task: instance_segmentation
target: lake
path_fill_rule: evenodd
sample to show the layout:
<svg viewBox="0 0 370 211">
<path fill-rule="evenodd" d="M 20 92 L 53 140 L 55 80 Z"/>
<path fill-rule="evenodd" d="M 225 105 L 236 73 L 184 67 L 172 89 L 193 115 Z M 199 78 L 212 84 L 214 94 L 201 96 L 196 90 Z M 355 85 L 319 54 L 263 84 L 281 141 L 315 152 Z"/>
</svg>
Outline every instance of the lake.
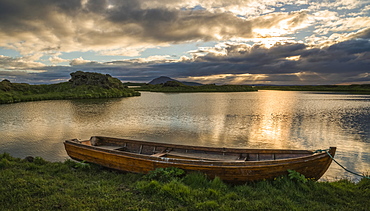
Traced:
<svg viewBox="0 0 370 211">
<path fill-rule="evenodd" d="M 68 158 L 63 145 L 63 140 L 72 138 L 87 139 L 94 135 L 108 136 L 159 142 L 205 146 L 228 147 L 301 149 L 326 149 L 333 145 L 337 147 L 336 160 L 354 172 L 370 174 L 370 95 L 362 95 L 322 92 L 272 91 L 260 91 L 258 92 L 230 93 L 178 93 L 174 94 L 143 92 L 140 97 L 112 99 L 74 100 L 42 101 L 0 105 L 0 153 L 6 152 L 15 157 L 38 156 L 50 161 L 64 161 Z M 357 181 L 359 177 L 349 174 L 333 162 L 322 180 L 333 180 L 347 178 Z"/>
</svg>

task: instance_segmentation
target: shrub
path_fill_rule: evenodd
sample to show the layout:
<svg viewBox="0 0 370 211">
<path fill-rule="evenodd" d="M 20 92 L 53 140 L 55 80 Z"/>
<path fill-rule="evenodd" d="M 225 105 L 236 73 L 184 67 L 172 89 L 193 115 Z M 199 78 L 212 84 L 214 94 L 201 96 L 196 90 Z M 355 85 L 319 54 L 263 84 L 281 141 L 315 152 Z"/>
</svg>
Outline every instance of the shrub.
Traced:
<svg viewBox="0 0 370 211">
<path fill-rule="evenodd" d="M 145 177 L 146 178 L 149 180 L 157 180 L 165 182 L 169 181 L 175 178 L 180 178 L 184 176 L 185 175 L 185 171 L 181 169 L 172 167 L 168 167 L 170 168 L 158 168 L 153 171 L 149 172 Z"/>
<path fill-rule="evenodd" d="M 296 171 L 288 169 L 289 174 L 288 175 L 291 180 L 294 180 L 299 182 L 306 183 L 308 180 L 305 176 Z"/>
</svg>

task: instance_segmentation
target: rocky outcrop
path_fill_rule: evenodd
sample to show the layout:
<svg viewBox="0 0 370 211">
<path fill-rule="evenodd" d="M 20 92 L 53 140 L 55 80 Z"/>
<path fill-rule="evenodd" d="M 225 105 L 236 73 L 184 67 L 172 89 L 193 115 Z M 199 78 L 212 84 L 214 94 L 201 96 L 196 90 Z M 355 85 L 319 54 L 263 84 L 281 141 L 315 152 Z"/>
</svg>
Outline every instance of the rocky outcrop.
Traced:
<svg viewBox="0 0 370 211">
<path fill-rule="evenodd" d="M 6 79 L 0 82 L 0 90 L 5 91 L 10 91 L 12 87 L 12 85 L 10 81 Z"/>
<path fill-rule="evenodd" d="M 76 71 L 78 72 L 71 73 L 71 79 L 68 81 L 71 83 L 75 86 L 86 85 L 99 86 L 105 88 L 124 88 L 124 86 L 120 80 L 116 78 L 113 78 L 111 75 L 98 73 L 88 72 Z"/>
</svg>

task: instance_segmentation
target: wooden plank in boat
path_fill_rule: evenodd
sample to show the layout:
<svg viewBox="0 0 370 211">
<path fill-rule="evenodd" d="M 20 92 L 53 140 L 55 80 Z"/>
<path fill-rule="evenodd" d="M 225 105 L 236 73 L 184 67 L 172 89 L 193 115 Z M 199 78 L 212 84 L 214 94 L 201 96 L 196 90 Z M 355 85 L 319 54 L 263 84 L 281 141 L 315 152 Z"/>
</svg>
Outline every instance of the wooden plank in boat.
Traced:
<svg viewBox="0 0 370 211">
<path fill-rule="evenodd" d="M 101 146 L 96 146 L 96 147 L 109 150 L 117 150 L 123 148 L 119 146 L 107 145 L 99 145 Z"/>
<path fill-rule="evenodd" d="M 184 153 L 173 151 L 167 153 L 166 157 L 171 157 L 178 158 L 203 160 L 218 161 L 241 161 L 239 160 L 239 156 L 235 155 L 220 155 L 201 153 Z M 243 161 L 245 160 L 240 160 Z"/>
<path fill-rule="evenodd" d="M 168 153 L 157 153 L 155 154 L 150 155 L 156 157 L 161 157 L 167 154 Z"/>
</svg>

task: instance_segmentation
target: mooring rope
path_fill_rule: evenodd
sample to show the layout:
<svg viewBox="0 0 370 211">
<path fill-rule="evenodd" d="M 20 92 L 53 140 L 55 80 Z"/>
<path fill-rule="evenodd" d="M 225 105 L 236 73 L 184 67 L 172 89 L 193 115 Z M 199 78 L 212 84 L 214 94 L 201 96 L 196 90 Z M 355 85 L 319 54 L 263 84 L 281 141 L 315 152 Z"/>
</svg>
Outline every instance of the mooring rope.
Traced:
<svg viewBox="0 0 370 211">
<path fill-rule="evenodd" d="M 334 159 L 334 157 L 329 153 L 329 149 L 322 150 L 320 149 L 315 151 L 314 152 L 314 153 L 321 152 L 326 152 L 333 161 L 346 171 L 355 175 L 359 176 L 363 178 L 370 179 L 370 177 L 365 176 L 349 170 L 342 165 Z"/>
</svg>

